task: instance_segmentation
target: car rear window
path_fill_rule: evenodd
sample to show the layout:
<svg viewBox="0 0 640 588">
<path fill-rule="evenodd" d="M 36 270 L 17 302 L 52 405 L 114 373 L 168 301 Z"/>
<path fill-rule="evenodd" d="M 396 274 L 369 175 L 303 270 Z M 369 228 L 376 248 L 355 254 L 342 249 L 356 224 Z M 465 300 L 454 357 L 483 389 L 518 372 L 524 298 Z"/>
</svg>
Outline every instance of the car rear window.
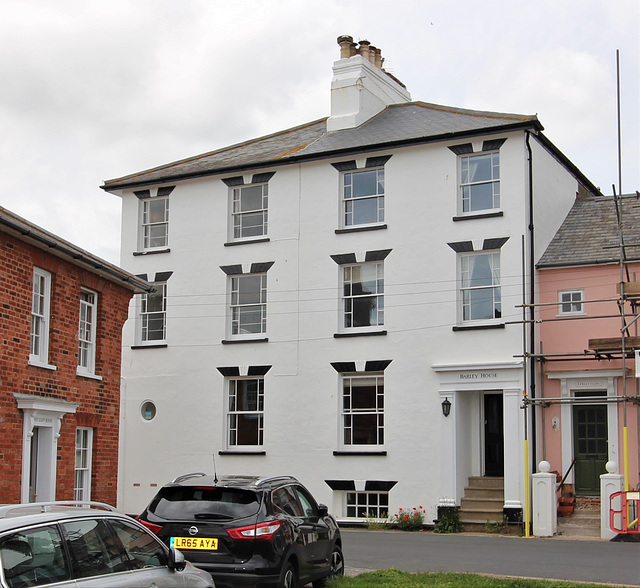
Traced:
<svg viewBox="0 0 640 588">
<path fill-rule="evenodd" d="M 164 519 L 183 520 L 227 520 L 246 517 L 256 514 L 259 508 L 259 499 L 255 492 L 249 490 L 234 488 L 206 487 L 166 487 L 160 491 L 148 509 L 155 515 Z"/>
</svg>

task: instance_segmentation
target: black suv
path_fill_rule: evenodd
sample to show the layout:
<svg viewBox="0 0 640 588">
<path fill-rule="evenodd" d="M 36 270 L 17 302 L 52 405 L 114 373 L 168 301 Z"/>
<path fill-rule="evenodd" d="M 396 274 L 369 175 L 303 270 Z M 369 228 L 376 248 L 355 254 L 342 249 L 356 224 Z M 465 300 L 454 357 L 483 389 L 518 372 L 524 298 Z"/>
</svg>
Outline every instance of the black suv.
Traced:
<svg viewBox="0 0 640 588">
<path fill-rule="evenodd" d="M 169 546 L 181 550 L 187 559 L 212 575 L 217 587 L 246 587 L 269 586 L 281 588 L 294 588 L 313 582 L 314 588 L 324 586 L 327 578 L 344 573 L 341 537 L 338 525 L 325 506 L 316 502 L 307 489 L 291 476 L 262 478 L 255 476 L 228 476 L 219 478 L 199 473 L 181 476 L 162 488 L 138 519 L 155 533 Z"/>
</svg>

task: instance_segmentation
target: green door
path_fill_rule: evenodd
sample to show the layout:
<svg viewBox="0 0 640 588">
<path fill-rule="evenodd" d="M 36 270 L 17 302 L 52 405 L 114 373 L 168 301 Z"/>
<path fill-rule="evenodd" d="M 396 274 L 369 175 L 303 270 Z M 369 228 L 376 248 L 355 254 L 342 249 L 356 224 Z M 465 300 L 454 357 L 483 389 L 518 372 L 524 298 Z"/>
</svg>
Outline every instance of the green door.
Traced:
<svg viewBox="0 0 640 588">
<path fill-rule="evenodd" d="M 600 491 L 600 475 L 606 473 L 605 467 L 608 457 L 607 405 L 574 405 L 573 409 L 574 437 L 575 477 L 575 493 L 585 495 L 598 495 Z"/>
</svg>

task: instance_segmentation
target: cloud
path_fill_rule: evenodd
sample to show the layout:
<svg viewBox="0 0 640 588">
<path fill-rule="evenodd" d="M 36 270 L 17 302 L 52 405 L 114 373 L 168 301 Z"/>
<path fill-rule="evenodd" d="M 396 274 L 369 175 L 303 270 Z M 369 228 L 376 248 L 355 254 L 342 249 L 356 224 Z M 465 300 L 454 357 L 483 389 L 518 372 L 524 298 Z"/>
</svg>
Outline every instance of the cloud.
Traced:
<svg viewBox="0 0 640 588">
<path fill-rule="evenodd" d="M 120 199 L 98 189 L 103 181 L 215 149 L 329 115 L 331 68 L 340 53 L 335 38 L 346 33 L 381 47 L 387 68 L 405 82 L 414 99 L 464 107 L 539 115 L 549 137 L 596 183 L 609 184 L 615 165 L 614 55 L 616 46 L 621 48 L 627 127 L 624 139 L 628 160 L 637 162 L 638 101 L 638 13 L 636 0 L 563 0 L 539 0 L 534 9 L 522 0 L 493 0 L 489 2 L 418 0 L 297 0 L 181 0 L 4 0 L 0 5 L 0 75 L 4 81 L 0 99 L 0 170 L 3 180 L 2 204 L 47 229 L 111 261 L 118 261 Z M 640 186 L 637 167 L 627 165 L 628 189 Z"/>
</svg>

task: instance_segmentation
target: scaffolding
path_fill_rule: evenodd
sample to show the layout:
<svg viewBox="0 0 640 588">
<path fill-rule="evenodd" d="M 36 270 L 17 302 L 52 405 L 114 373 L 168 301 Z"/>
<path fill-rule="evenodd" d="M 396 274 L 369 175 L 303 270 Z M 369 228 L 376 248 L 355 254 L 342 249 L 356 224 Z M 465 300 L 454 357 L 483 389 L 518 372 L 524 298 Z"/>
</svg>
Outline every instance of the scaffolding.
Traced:
<svg viewBox="0 0 640 588">
<path fill-rule="evenodd" d="M 523 408 L 539 407 L 543 410 L 542 445 L 546 445 L 544 434 L 544 409 L 554 404 L 586 404 L 601 403 L 621 405 L 623 425 L 622 431 L 624 490 L 629 491 L 630 482 L 629 477 L 628 411 L 635 406 L 636 413 L 637 445 L 640 449 L 640 404 L 640 339 L 639 331 L 640 311 L 640 277 L 631 272 L 630 265 L 640 265 L 640 242 L 627 242 L 625 233 L 624 218 L 625 207 L 633 206 L 640 212 L 640 194 L 616 195 L 614 187 L 614 197 L 607 198 L 615 207 L 618 243 L 614 246 L 618 249 L 618 261 L 620 273 L 616 297 L 580 300 L 583 305 L 616 302 L 618 309 L 618 314 L 593 314 L 575 317 L 536 318 L 524 323 L 540 323 L 558 321 L 581 321 L 619 318 L 620 324 L 620 337 L 589 338 L 587 348 L 582 351 L 570 351 L 557 353 L 544 353 L 543 343 L 539 342 L 540 349 L 538 353 L 524 349 L 522 357 L 525 362 L 536 362 L 542 388 L 544 384 L 546 364 L 553 362 L 601 361 L 621 363 L 621 386 L 617 387 L 615 396 L 584 396 L 552 397 L 523 395 Z M 559 302 L 523 304 L 523 308 L 538 310 L 550 306 L 558 306 Z M 629 393 L 629 377 L 635 379 L 635 393 Z M 629 361 L 635 361 L 635 369 L 630 376 Z M 640 473 L 640 450 L 637 457 Z"/>
</svg>

